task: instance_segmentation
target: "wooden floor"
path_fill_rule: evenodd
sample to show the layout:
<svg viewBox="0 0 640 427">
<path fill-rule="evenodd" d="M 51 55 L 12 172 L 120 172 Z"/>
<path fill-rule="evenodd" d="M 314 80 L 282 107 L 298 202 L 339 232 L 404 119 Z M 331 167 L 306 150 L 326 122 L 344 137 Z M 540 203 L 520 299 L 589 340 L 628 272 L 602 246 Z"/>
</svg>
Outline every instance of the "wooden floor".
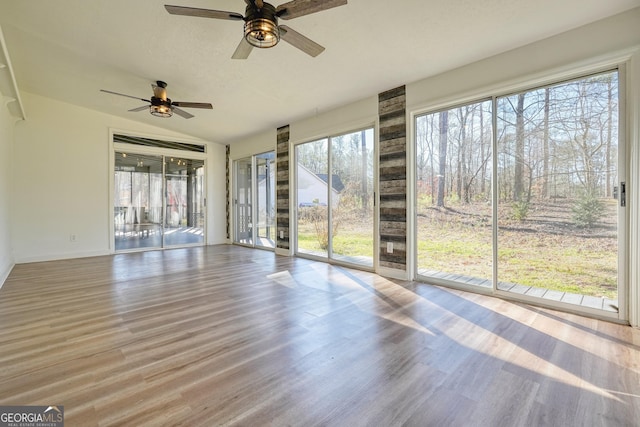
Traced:
<svg viewBox="0 0 640 427">
<path fill-rule="evenodd" d="M 214 246 L 17 265 L 0 291 L 0 405 L 64 405 L 66 426 L 361 426 L 638 426 L 640 422 L 640 331 L 629 327 L 418 283 L 389 280 L 372 274 L 303 259 L 280 257 L 269 252 L 234 246 Z"/>
</svg>

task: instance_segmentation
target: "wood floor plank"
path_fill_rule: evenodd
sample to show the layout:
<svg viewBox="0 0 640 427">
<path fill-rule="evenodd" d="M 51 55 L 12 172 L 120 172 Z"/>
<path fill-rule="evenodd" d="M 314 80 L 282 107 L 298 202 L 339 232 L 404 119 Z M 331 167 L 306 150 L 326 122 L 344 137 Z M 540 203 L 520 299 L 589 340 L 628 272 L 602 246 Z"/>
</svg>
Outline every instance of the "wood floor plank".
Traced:
<svg viewBox="0 0 640 427">
<path fill-rule="evenodd" d="M 640 417 L 640 331 L 629 327 L 421 283 L 387 279 L 368 272 L 236 246 L 220 245 L 16 265 L 0 291 L 0 405 L 64 405 L 66 426 L 421 426 L 636 425 Z"/>
</svg>

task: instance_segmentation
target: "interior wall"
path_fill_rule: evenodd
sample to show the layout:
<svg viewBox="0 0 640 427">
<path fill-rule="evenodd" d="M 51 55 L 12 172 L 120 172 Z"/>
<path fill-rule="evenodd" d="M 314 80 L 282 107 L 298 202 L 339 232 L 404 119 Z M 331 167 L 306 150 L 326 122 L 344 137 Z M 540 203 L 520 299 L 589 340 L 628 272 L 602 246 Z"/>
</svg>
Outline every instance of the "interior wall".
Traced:
<svg viewBox="0 0 640 427">
<path fill-rule="evenodd" d="M 372 96 L 338 108 L 324 112 L 317 113 L 316 115 L 290 124 L 291 130 L 291 140 L 293 144 L 311 141 L 332 135 L 349 132 L 376 123 L 378 116 L 378 98 L 377 94 L 372 94 Z M 391 89 L 393 88 L 383 88 L 383 90 Z"/>
<path fill-rule="evenodd" d="M 433 106 L 444 106 L 452 102 L 457 103 L 501 91 L 506 91 L 522 82 L 529 82 L 538 78 L 542 83 L 545 77 L 554 72 L 573 71 L 579 74 L 581 68 L 590 68 L 600 59 L 604 60 L 616 52 L 636 47 L 640 44 L 640 7 L 624 13 L 509 51 L 439 75 L 416 82 L 407 85 L 407 111 L 414 111 Z"/>
<path fill-rule="evenodd" d="M 16 126 L 13 158 L 12 227 L 13 254 L 16 263 L 98 255 L 110 253 L 110 229 L 113 219 L 109 212 L 109 177 L 111 173 L 109 161 L 109 131 L 113 128 L 133 133 L 193 141 L 190 137 L 79 107 L 29 93 L 23 92 L 23 101 L 28 112 L 28 120 L 20 122 Z M 224 157 L 224 145 L 209 144 L 208 170 L 209 172 L 208 200 L 223 200 L 225 196 Z M 209 203 L 208 216 L 208 243 L 223 243 L 225 232 L 224 206 L 219 203 Z M 70 235 L 75 235 L 75 241 L 71 241 Z"/>
<path fill-rule="evenodd" d="M 233 143 L 230 144 L 230 157 L 231 161 L 249 157 L 253 155 L 276 150 L 277 130 L 278 129 L 274 128 L 261 133 L 254 135 L 239 142 Z"/>
<path fill-rule="evenodd" d="M 0 106 L 0 288 L 14 265 L 14 258 L 12 252 L 11 227 L 11 215 L 10 208 L 12 204 L 11 192 L 12 172 L 12 166 L 14 135 L 14 124 L 16 120 L 9 112 L 3 102 Z M 0 101 L 4 98 L 0 92 Z"/>
</svg>

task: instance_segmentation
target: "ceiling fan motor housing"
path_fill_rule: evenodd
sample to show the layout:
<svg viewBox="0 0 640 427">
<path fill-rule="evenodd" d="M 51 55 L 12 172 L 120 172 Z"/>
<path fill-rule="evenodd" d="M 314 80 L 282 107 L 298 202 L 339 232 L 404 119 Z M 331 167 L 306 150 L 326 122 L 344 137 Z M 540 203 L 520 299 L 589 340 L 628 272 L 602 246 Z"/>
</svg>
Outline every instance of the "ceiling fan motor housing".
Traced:
<svg viewBox="0 0 640 427">
<path fill-rule="evenodd" d="M 280 33 L 277 21 L 276 8 L 272 5 L 268 3 L 264 3 L 262 8 L 259 9 L 250 3 L 246 8 L 245 15 L 244 35 L 247 42 L 253 46 L 260 48 L 267 48 L 275 46 L 280 41 Z"/>
</svg>

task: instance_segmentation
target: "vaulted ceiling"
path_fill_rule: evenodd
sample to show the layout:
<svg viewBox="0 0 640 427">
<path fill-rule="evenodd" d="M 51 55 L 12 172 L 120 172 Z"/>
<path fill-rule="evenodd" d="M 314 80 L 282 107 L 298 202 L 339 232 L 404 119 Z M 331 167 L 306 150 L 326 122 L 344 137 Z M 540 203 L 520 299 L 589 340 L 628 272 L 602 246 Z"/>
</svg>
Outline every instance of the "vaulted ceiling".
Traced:
<svg viewBox="0 0 640 427">
<path fill-rule="evenodd" d="M 325 51 L 314 59 L 285 42 L 270 49 L 254 49 L 247 60 L 235 60 L 231 57 L 242 36 L 242 22 L 171 15 L 164 9 L 164 4 L 223 10 L 244 14 L 245 3 L 240 0 L 0 0 L 0 22 L 20 90 L 110 114 L 125 117 L 216 142 L 227 143 L 368 97 L 391 88 L 416 81 L 565 31 L 640 6 L 640 0 L 444 0 L 349 0 L 347 5 L 286 21 L 287 25 L 325 47 Z M 152 94 L 150 84 L 157 80 L 167 81 L 169 98 L 179 101 L 212 102 L 213 110 L 188 110 L 197 117 L 187 120 L 175 115 L 168 119 L 154 117 L 147 113 L 126 111 L 144 104 L 139 101 L 99 92 L 104 89 L 148 99 Z"/>
</svg>

